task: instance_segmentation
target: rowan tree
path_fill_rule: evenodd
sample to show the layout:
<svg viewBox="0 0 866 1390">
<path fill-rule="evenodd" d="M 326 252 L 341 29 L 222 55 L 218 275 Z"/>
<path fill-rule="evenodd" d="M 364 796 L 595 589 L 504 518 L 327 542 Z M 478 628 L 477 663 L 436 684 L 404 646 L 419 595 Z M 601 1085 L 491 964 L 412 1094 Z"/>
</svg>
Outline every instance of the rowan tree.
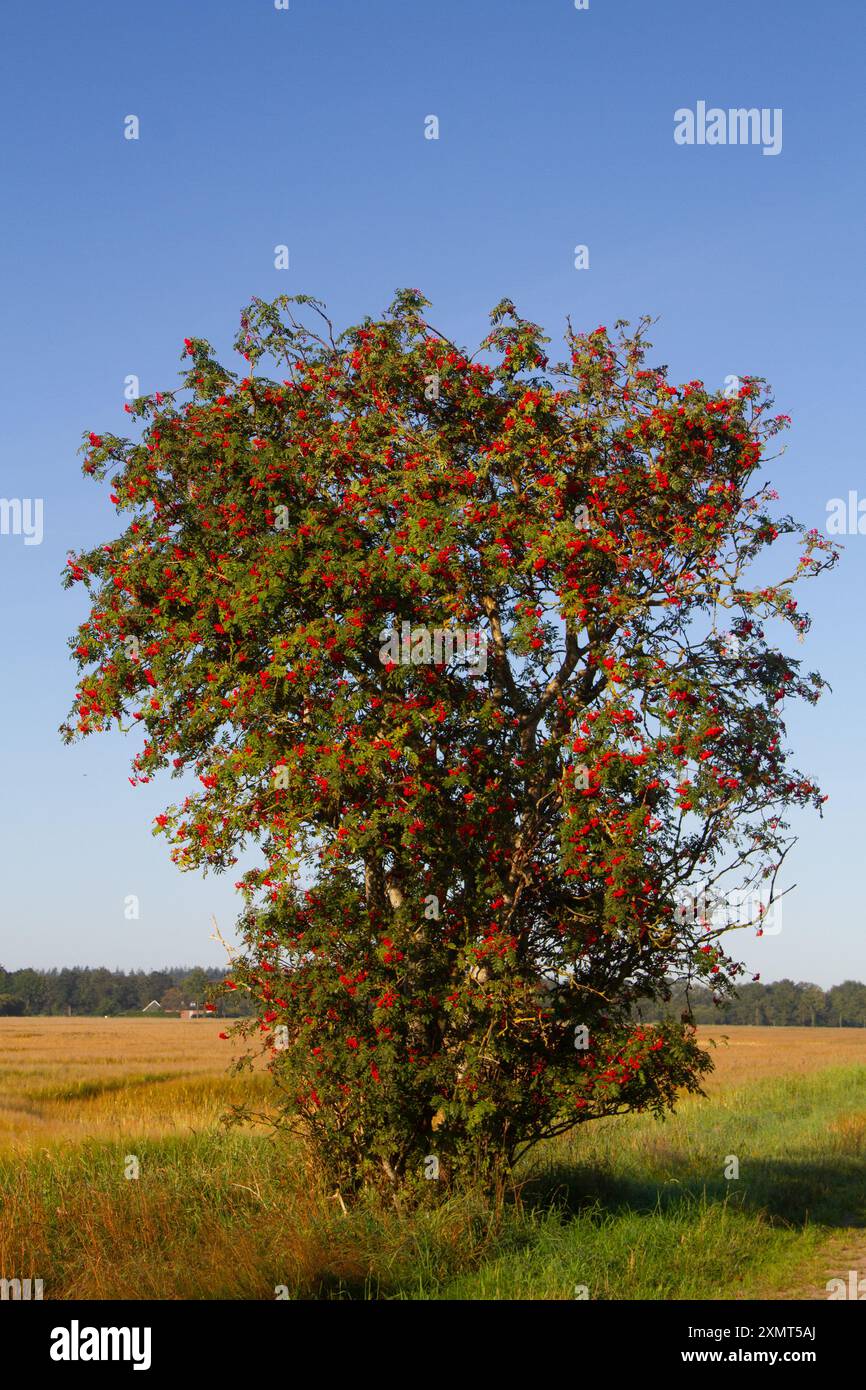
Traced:
<svg viewBox="0 0 866 1390">
<path fill-rule="evenodd" d="M 83 470 L 110 485 L 125 528 L 116 539 L 69 559 L 65 582 L 87 585 L 90 611 L 71 642 L 81 672 L 66 739 L 118 726 L 140 731 L 133 783 L 166 769 L 187 781 L 180 801 L 156 819 L 181 869 L 230 869 L 245 845 L 262 856 L 240 880 L 242 949 L 226 985 L 254 999 L 284 1122 L 298 1133 L 324 1176 L 343 1190 L 438 1177 L 439 1192 L 471 1173 L 495 1181 L 535 1142 L 596 1117 L 671 1109 L 679 1092 L 697 1090 L 710 1063 L 687 1017 L 641 1023 L 640 1004 L 668 998 L 671 980 L 704 980 L 724 1000 L 743 970 L 725 950 L 725 934 L 760 922 L 791 840 L 787 809 L 823 801 L 815 782 L 791 767 L 782 714 L 787 700 L 816 701 L 823 683 L 777 643 L 808 630 L 791 588 L 835 561 L 826 540 L 776 512 L 764 471 L 768 448 L 783 424 L 764 382 L 749 377 L 727 395 L 647 365 L 649 321 L 566 334 L 566 360 L 552 365 L 543 333 L 505 300 L 491 314 L 491 331 L 472 356 L 429 325 L 420 292 L 401 291 L 385 314 L 337 335 L 319 303 L 304 296 L 250 304 L 240 322 L 241 373 L 220 365 L 207 341 L 187 339 L 181 387 L 128 405 L 138 436 L 88 435 Z M 733 889 L 754 895 L 745 910 L 729 911 Z M 784 577 L 766 578 L 771 547 Z"/>
</svg>

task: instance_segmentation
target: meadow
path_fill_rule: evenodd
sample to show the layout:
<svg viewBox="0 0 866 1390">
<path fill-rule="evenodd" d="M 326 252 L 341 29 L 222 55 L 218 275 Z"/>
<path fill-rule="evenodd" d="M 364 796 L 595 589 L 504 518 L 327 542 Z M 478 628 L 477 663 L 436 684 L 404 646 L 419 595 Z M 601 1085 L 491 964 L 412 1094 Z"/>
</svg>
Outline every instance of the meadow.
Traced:
<svg viewBox="0 0 866 1390">
<path fill-rule="evenodd" d="M 227 1075 L 233 1044 L 217 1038 L 224 1025 L 210 1020 L 55 1018 L 0 1018 L 0 1277 L 42 1278 L 45 1298 L 274 1299 L 277 1290 L 291 1298 L 505 1299 L 636 1299 L 827 1298 L 826 1280 L 854 1268 L 866 1277 L 866 1029 L 731 1027 L 710 1033 L 716 1065 L 703 1098 L 685 1097 L 675 1116 L 662 1121 L 644 1115 L 595 1123 L 539 1148 L 523 1166 L 518 1192 L 496 1205 L 473 1193 L 413 1212 L 371 1200 L 346 1211 L 338 1195 L 318 1191 L 290 1139 L 274 1135 L 266 1123 L 226 1129 L 220 1117 L 241 1101 L 267 1114 L 272 1085 L 262 1073 Z"/>
</svg>

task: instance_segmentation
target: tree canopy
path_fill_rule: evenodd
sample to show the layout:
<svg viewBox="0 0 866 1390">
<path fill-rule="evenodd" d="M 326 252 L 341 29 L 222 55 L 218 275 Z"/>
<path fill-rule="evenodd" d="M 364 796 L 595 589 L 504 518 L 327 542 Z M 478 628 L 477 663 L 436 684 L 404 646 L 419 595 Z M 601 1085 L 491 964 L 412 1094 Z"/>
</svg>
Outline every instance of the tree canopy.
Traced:
<svg viewBox="0 0 866 1390">
<path fill-rule="evenodd" d="M 91 608 L 72 643 L 80 674 L 67 739 L 109 728 L 140 729 L 133 780 L 193 775 L 198 785 L 156 821 L 181 869 L 230 868 L 244 845 L 259 844 L 262 860 L 239 880 L 245 946 L 227 985 L 254 998 L 286 1115 L 327 1174 L 344 1185 L 503 1172 L 529 1144 L 596 1116 L 671 1107 L 679 1089 L 696 1089 L 709 1064 L 688 1019 L 636 1024 L 634 1007 L 668 997 L 671 978 L 705 980 L 723 1000 L 742 971 L 723 946 L 729 931 L 760 926 L 791 838 L 785 810 L 823 802 L 816 783 L 790 765 L 783 714 L 786 701 L 816 701 L 824 682 L 778 645 L 785 628 L 801 639 L 809 626 L 791 590 L 835 561 L 827 540 L 777 512 L 761 465 L 787 417 L 774 414 L 766 383 L 750 377 L 726 394 L 647 364 L 649 321 L 567 334 L 565 360 L 551 364 L 546 336 L 505 300 L 491 314 L 491 330 L 471 356 L 427 322 L 427 301 L 416 290 L 400 292 L 386 313 L 337 335 L 319 303 L 304 296 L 250 304 L 241 317 L 242 375 L 222 367 L 206 341 L 186 339 L 182 386 L 127 407 L 144 427 L 136 440 L 89 434 L 84 472 L 110 482 L 123 533 L 69 560 L 65 581 L 87 586 Z M 771 548 L 782 574 L 767 580 Z"/>
</svg>

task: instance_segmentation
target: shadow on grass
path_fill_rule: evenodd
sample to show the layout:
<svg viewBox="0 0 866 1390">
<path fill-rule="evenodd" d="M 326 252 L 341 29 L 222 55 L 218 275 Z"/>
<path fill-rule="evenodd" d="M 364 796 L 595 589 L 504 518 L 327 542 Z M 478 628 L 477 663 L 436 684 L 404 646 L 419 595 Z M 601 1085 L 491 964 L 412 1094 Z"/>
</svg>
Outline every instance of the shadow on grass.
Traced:
<svg viewBox="0 0 866 1390">
<path fill-rule="evenodd" d="M 699 1173 L 688 1163 L 673 1165 L 669 1176 L 631 1176 L 589 1164 L 562 1162 L 537 1166 L 520 1190 L 524 1207 L 541 1212 L 554 1208 L 576 1215 L 594 1208 L 600 1216 L 621 1214 L 627 1211 L 643 1214 L 671 1211 L 682 1205 L 697 1201 L 739 1206 L 744 1212 L 762 1213 L 771 1223 L 791 1227 L 817 1223 L 832 1227 L 866 1227 L 866 1161 L 844 1156 L 832 1160 L 812 1161 L 805 1159 L 757 1159 L 741 1162 L 739 1179 L 725 1179 L 721 1160 L 716 1174 Z"/>
</svg>

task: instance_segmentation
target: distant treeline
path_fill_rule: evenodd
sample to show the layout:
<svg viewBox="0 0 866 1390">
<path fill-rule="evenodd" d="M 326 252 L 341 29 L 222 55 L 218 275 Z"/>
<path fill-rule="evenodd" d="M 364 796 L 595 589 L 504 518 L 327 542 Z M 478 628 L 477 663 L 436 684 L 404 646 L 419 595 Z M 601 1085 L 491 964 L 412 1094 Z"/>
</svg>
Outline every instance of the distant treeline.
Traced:
<svg viewBox="0 0 866 1390">
<path fill-rule="evenodd" d="M 0 965 L 0 1015 L 117 1015 L 140 1012 L 155 1000 L 164 1012 L 175 1012 L 193 1005 L 203 1006 L 211 986 L 226 978 L 225 969 L 183 966 L 156 971 L 112 971 L 105 968 L 78 967 L 46 971 L 27 968 L 9 972 Z M 218 1000 L 217 1013 L 221 1016 L 241 1016 L 253 1012 L 249 1002 L 234 995 L 229 1000 Z"/>
<path fill-rule="evenodd" d="M 825 990 L 815 984 L 784 979 L 773 983 L 748 983 L 739 987 L 737 998 L 718 1006 L 714 1004 L 711 991 L 701 986 L 693 986 L 686 992 L 682 986 L 672 985 L 672 999 L 669 1004 L 639 1009 L 643 1018 L 655 1021 L 666 1015 L 677 1016 L 690 1006 L 697 1023 L 793 1026 L 866 1027 L 866 984 L 850 980 Z"/>
<path fill-rule="evenodd" d="M 140 1012 L 155 1000 L 166 1013 L 204 1003 L 212 986 L 225 978 L 225 969 L 177 967 L 158 971 L 113 971 L 103 968 L 78 967 L 46 971 L 30 969 L 7 971 L 0 965 L 0 1015 L 117 1015 Z M 697 1023 L 799 1026 L 866 1027 L 866 984 L 850 980 L 824 991 L 815 984 L 784 979 L 774 983 L 751 983 L 740 986 L 737 999 L 716 1007 L 710 990 L 694 985 L 687 993 L 680 985 L 672 984 L 672 999 L 667 1005 L 641 1006 L 640 1016 L 652 1022 L 666 1015 L 677 1016 L 690 1007 Z M 218 1001 L 217 1011 L 220 1016 L 246 1016 L 253 1012 L 250 1001 L 236 996 Z"/>
</svg>

